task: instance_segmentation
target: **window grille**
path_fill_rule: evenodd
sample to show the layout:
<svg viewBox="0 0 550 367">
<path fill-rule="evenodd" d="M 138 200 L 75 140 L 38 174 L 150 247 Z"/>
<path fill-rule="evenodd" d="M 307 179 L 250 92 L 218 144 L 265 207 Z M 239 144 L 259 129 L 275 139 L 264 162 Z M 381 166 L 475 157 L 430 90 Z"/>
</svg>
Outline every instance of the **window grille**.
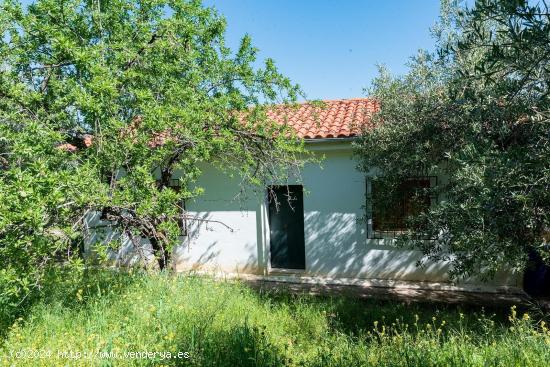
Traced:
<svg viewBox="0 0 550 367">
<path fill-rule="evenodd" d="M 393 238 L 407 231 L 407 217 L 416 215 L 428 209 L 435 201 L 435 197 L 429 194 L 423 195 L 420 190 L 431 188 L 437 186 L 437 176 L 418 176 L 416 177 L 411 177 L 403 181 L 399 187 L 395 198 L 389 202 L 382 202 L 377 195 L 376 183 L 371 179 L 367 179 L 366 184 L 366 200 L 367 230 L 368 238 L 373 239 L 382 239 Z"/>
</svg>

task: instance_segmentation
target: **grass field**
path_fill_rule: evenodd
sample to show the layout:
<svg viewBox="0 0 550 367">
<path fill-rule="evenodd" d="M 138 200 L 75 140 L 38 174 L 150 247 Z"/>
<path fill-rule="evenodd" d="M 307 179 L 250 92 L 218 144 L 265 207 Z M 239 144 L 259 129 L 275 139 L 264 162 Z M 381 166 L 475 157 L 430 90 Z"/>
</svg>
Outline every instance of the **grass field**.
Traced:
<svg viewBox="0 0 550 367">
<path fill-rule="evenodd" d="M 258 292 L 236 282 L 222 282 L 202 277 L 130 274 L 102 272 L 88 275 L 86 281 L 52 290 L 46 298 L 34 304 L 27 312 L 4 329 L 0 341 L 0 366 L 226 366 L 528 366 L 550 365 L 550 333 L 541 313 L 525 314 L 516 309 L 490 310 L 446 306 L 358 300 L 344 297 L 318 297 Z"/>
</svg>

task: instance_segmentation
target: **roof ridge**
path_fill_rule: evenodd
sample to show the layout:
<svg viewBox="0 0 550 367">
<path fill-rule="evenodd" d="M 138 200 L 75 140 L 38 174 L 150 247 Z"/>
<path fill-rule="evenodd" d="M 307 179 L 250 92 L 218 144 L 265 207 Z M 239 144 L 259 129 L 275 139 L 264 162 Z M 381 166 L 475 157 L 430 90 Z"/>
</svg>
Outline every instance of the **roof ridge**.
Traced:
<svg viewBox="0 0 550 367">
<path fill-rule="evenodd" d="M 291 107 L 297 105 L 301 106 L 310 105 L 314 102 L 322 102 L 326 103 L 341 102 L 372 102 L 376 103 L 377 99 L 370 97 L 357 97 L 353 98 L 333 99 L 329 99 L 319 100 L 317 99 L 299 102 L 284 103 L 280 103 L 271 105 L 271 107 L 279 108 L 280 107 Z"/>
<path fill-rule="evenodd" d="M 355 98 L 351 98 L 331 99 L 317 99 L 309 100 L 301 102 L 296 102 L 296 103 L 301 105 L 308 104 L 319 101 L 324 102 L 343 102 L 364 101 L 375 101 L 375 99 L 371 97 L 353 97 Z M 285 105 L 283 104 L 277 104 L 280 105 Z"/>
<path fill-rule="evenodd" d="M 374 101 L 374 98 L 370 97 L 356 97 L 352 98 L 348 98 L 332 99 L 327 99 L 321 100 L 325 102 L 330 102 L 349 101 Z"/>
</svg>

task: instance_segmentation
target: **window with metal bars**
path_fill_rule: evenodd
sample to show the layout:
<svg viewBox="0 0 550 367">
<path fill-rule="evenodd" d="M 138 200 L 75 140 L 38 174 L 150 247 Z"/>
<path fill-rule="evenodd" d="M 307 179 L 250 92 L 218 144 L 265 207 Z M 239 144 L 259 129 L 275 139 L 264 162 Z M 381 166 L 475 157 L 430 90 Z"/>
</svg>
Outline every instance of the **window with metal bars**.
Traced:
<svg viewBox="0 0 550 367">
<path fill-rule="evenodd" d="M 383 189 L 378 186 L 382 184 L 376 182 L 371 179 L 367 179 L 367 226 L 368 238 L 375 239 L 379 239 L 392 238 L 408 230 L 407 225 L 407 218 L 421 213 L 429 208 L 435 198 L 425 190 L 437 186 L 437 177 L 433 176 L 421 176 L 419 177 L 412 177 L 405 180 L 400 184 L 396 192 L 392 195 L 391 199 L 381 200 L 383 193 Z"/>
</svg>

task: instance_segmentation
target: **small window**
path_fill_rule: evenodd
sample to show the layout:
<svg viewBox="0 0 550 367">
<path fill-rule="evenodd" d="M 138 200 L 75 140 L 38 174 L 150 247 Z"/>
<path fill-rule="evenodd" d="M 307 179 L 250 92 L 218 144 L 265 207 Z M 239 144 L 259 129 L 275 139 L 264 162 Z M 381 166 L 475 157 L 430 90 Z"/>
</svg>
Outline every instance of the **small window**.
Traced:
<svg viewBox="0 0 550 367">
<path fill-rule="evenodd" d="M 392 238 L 407 230 L 407 219 L 408 217 L 417 215 L 427 210 L 432 204 L 433 197 L 428 194 L 426 189 L 436 186 L 436 177 L 411 177 L 401 183 L 393 198 L 384 200 L 380 200 L 381 190 L 376 186 L 382 183 L 376 183 L 371 180 L 367 180 L 367 192 L 368 238 Z"/>
</svg>

